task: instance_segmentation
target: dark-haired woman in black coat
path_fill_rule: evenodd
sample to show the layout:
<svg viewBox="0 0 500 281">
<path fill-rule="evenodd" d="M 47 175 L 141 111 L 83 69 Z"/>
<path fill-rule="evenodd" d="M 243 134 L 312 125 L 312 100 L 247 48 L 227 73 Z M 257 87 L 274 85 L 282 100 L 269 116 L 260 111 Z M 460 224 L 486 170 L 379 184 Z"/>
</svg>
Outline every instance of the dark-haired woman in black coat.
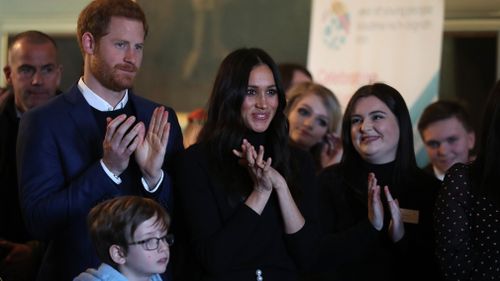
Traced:
<svg viewBox="0 0 500 281">
<path fill-rule="evenodd" d="M 437 263 L 434 256 L 434 244 L 432 222 L 432 214 L 435 198 L 435 193 L 439 187 L 439 181 L 427 175 L 417 167 L 413 149 L 413 137 L 410 116 L 404 100 L 397 90 L 385 84 L 377 83 L 362 87 L 353 95 L 348 104 L 342 121 L 342 137 L 344 153 L 340 163 L 325 170 L 320 174 L 321 197 L 321 225 L 324 232 L 330 234 L 355 233 L 349 237 L 345 247 L 353 256 L 340 261 L 336 266 L 332 266 L 329 277 L 335 276 L 339 280 L 436 280 L 439 276 L 437 272 Z M 367 224 L 367 205 L 369 185 L 374 185 L 381 188 L 382 203 L 386 212 L 383 227 L 379 233 Z M 366 229 L 353 233 L 353 229 Z"/>
<path fill-rule="evenodd" d="M 209 102 L 207 121 L 198 138 L 198 143 L 187 149 L 178 165 L 176 189 L 178 193 L 176 218 L 182 241 L 183 249 L 176 252 L 182 252 L 184 256 L 172 261 L 179 263 L 176 276 L 185 280 L 297 280 L 300 271 L 314 261 L 318 233 L 315 213 L 316 186 L 314 165 L 308 153 L 290 149 L 288 145 L 288 135 L 286 118 L 283 112 L 286 104 L 284 92 L 281 85 L 277 66 L 268 54 L 259 49 L 239 49 L 228 55 L 220 66 Z"/>
</svg>

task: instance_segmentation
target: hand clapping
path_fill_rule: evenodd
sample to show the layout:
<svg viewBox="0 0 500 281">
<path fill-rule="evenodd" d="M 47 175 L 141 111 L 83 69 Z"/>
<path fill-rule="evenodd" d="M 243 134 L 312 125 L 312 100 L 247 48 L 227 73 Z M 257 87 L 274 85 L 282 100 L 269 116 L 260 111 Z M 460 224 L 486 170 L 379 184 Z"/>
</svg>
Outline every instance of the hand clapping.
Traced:
<svg viewBox="0 0 500 281">
<path fill-rule="evenodd" d="M 241 151 L 237 151 L 236 149 L 233 149 L 233 154 L 240 158 L 239 164 L 247 167 L 254 183 L 254 189 L 257 189 L 259 191 L 272 191 L 273 186 L 269 173 L 272 168 L 271 166 L 272 160 L 270 157 L 264 162 L 264 148 L 260 145 L 258 153 L 255 149 L 246 139 L 244 139 L 241 146 Z"/>
<path fill-rule="evenodd" d="M 127 116 L 123 114 L 113 119 L 107 118 L 108 123 L 105 138 L 103 142 L 103 161 L 107 168 L 114 174 L 118 176 L 128 167 L 130 156 L 135 152 L 135 158 L 145 180 L 149 186 L 154 186 L 161 177 L 161 169 L 166 151 L 170 129 L 170 125 L 168 121 L 168 113 L 163 106 L 156 108 L 153 112 L 147 133 L 143 121 L 133 125 L 136 120 L 135 116 Z"/>
<path fill-rule="evenodd" d="M 373 226 L 378 230 L 381 230 L 383 226 L 384 216 L 384 211 L 382 202 L 380 196 L 380 187 L 377 183 L 377 179 L 373 173 L 369 173 L 368 178 L 368 217 Z M 399 207 L 399 203 L 397 199 L 393 199 L 393 198 L 389 190 L 388 186 L 384 186 L 384 192 L 386 196 L 391 216 L 391 220 L 388 228 L 390 239 L 394 242 L 399 241 L 404 235 L 404 225 Z"/>
<path fill-rule="evenodd" d="M 145 179 L 149 186 L 155 186 L 161 177 L 161 168 L 163 163 L 169 136 L 170 128 L 170 124 L 168 121 L 168 113 L 163 106 L 156 108 L 153 112 L 146 136 L 144 133 L 144 129 L 140 135 L 139 134 L 140 141 L 135 152 L 135 159 Z"/>
</svg>

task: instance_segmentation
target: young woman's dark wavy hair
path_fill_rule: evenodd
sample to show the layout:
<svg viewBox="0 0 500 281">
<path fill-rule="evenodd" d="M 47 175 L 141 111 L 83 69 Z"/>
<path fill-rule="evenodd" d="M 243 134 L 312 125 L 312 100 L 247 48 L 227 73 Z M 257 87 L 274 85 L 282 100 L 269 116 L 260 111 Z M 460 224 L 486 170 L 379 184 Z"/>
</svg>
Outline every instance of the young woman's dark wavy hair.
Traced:
<svg viewBox="0 0 500 281">
<path fill-rule="evenodd" d="M 481 195 L 485 195 L 490 199 L 500 205 L 500 190 L 498 180 L 498 176 L 500 173 L 500 112 L 500 80 L 498 80 L 489 95 L 486 104 L 481 125 L 477 157 L 472 166 L 472 187 L 475 192 Z"/>
<path fill-rule="evenodd" d="M 198 137 L 197 142 L 205 142 L 209 144 L 211 152 L 216 162 L 227 171 L 226 175 L 237 169 L 236 165 L 228 165 L 227 161 L 232 158 L 232 149 L 240 149 L 243 138 L 247 137 L 250 132 L 244 123 L 241 114 L 241 109 L 247 90 L 250 73 L 255 66 L 266 65 L 272 70 L 277 90 L 279 103 L 274 117 L 265 133 L 268 148 L 272 151 L 272 166 L 286 178 L 289 173 L 288 162 L 289 158 L 288 141 L 288 128 L 287 121 L 284 111 L 286 104 L 285 94 L 282 87 L 278 67 L 272 58 L 262 49 L 254 48 L 242 48 L 234 51 L 227 56 L 220 65 L 209 100 L 207 120 Z"/>
<path fill-rule="evenodd" d="M 398 91 L 389 85 L 382 83 L 377 83 L 363 86 L 357 90 L 348 103 L 342 122 L 342 130 L 343 154 L 341 162 L 345 168 L 346 177 L 353 179 L 359 178 L 359 169 L 364 161 L 354 147 L 351 136 L 351 117 L 353 114 L 354 108 L 359 100 L 366 97 L 373 96 L 377 98 L 387 106 L 395 116 L 398 122 L 400 135 L 399 138 L 395 162 L 394 183 L 403 183 L 405 179 L 410 179 L 417 167 L 414 151 L 413 138 L 413 132 L 410 115 L 404 99 Z"/>
</svg>

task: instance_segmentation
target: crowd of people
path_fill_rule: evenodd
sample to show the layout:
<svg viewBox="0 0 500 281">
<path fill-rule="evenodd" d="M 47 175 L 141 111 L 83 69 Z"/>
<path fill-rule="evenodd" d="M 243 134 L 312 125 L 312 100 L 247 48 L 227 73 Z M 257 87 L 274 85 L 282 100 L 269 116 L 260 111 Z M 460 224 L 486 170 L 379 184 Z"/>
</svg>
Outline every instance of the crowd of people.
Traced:
<svg viewBox="0 0 500 281">
<path fill-rule="evenodd" d="M 500 192 L 496 180 L 500 165 L 500 81 L 492 88 L 479 129 L 472 126 L 466 109 L 459 102 L 439 100 L 427 106 L 418 121 L 418 129 L 431 163 L 421 170 L 415 160 L 413 129 L 408 108 L 400 91 L 382 82 L 361 86 L 351 97 L 344 111 L 334 93 L 316 81 L 305 67 L 295 64 L 279 64 L 261 48 L 237 48 L 221 61 L 206 108 L 194 111 L 190 116 L 189 138 L 184 138 L 174 109 L 138 96 L 132 89 L 142 61 L 148 26 L 142 7 L 132 0 L 93 0 L 81 11 L 77 23 L 77 38 L 84 61 L 82 75 L 66 93 L 58 90 L 63 68 L 58 59 L 56 42 L 42 31 L 24 31 L 10 39 L 5 74 L 7 85 L 0 98 L 0 280 L 175 280 L 500 280 Z"/>
</svg>

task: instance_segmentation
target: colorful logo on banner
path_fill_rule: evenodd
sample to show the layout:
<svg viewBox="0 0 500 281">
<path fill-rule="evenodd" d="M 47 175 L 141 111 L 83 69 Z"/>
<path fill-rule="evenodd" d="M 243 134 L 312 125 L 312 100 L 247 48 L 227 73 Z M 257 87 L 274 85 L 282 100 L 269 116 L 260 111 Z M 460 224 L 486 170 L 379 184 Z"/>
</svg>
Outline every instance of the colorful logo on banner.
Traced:
<svg viewBox="0 0 500 281">
<path fill-rule="evenodd" d="M 342 2 L 338 1 L 334 1 L 331 5 L 330 9 L 325 13 L 323 25 L 324 25 L 323 32 L 324 36 L 324 41 L 327 46 L 333 49 L 337 50 L 343 46 L 346 42 L 349 33 L 350 27 L 350 15 L 346 10 L 345 6 Z"/>
</svg>

